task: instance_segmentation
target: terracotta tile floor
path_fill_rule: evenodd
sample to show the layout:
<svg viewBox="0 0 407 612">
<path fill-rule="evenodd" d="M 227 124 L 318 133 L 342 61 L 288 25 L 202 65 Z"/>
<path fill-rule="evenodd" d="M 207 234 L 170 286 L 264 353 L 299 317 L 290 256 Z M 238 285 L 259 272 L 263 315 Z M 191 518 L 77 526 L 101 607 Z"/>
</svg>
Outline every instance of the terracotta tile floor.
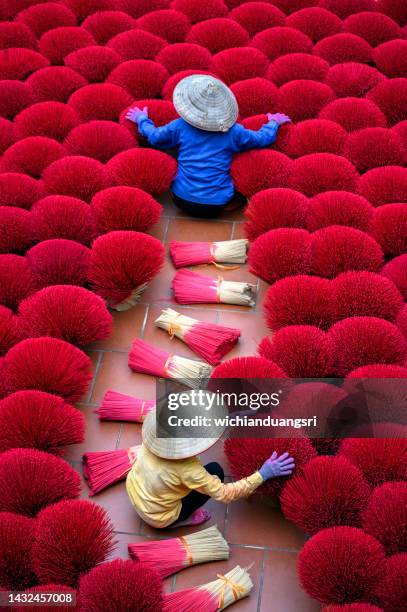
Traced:
<svg viewBox="0 0 407 612">
<path fill-rule="evenodd" d="M 154 398 L 155 382 L 151 377 L 132 373 L 127 366 L 127 355 L 133 338 L 138 336 L 165 348 L 171 347 L 174 353 L 193 358 L 193 353 L 178 339 L 170 340 L 164 332 L 155 328 L 154 321 L 163 307 L 170 306 L 180 309 L 196 318 L 242 328 L 242 338 L 238 346 L 230 353 L 230 357 L 254 354 L 259 341 L 267 332 L 262 315 L 262 302 L 267 286 L 249 273 L 246 267 L 233 271 L 221 273 L 229 279 L 248 280 L 258 287 L 258 301 L 253 309 L 234 306 L 186 307 L 174 306 L 171 296 L 170 283 L 175 271 L 169 258 L 162 271 L 145 292 L 141 304 L 127 312 L 114 314 L 114 330 L 109 339 L 90 346 L 88 352 L 94 364 L 95 373 L 88 395 L 80 406 L 86 418 L 87 430 L 85 443 L 69 448 L 68 457 L 76 469 L 81 472 L 81 456 L 84 451 L 107 450 L 138 444 L 140 440 L 140 424 L 100 423 L 94 411 L 108 388 L 150 399 Z M 294 526 L 286 521 L 279 510 L 263 500 L 252 498 L 226 506 L 211 501 L 207 506 L 213 513 L 211 524 L 217 524 L 231 545 L 231 560 L 193 567 L 165 581 L 166 590 L 177 590 L 212 580 L 219 573 L 223 573 L 237 564 L 247 566 L 253 563 L 251 574 L 255 587 L 250 597 L 237 603 L 232 609 L 241 612 L 313 612 L 320 609 L 319 605 L 308 598 L 299 585 L 296 568 L 298 553 L 304 543 L 304 535 Z M 163 198 L 164 215 L 151 233 L 168 245 L 171 239 L 190 241 L 201 240 L 225 240 L 243 236 L 241 211 L 234 212 L 219 220 L 207 221 L 190 219 L 178 213 L 174 206 Z M 127 557 L 127 544 L 148 537 L 175 536 L 193 530 L 189 528 L 159 532 L 144 524 L 130 506 L 123 482 L 91 499 L 108 510 L 114 524 L 118 543 L 114 556 Z M 204 462 L 216 460 L 222 463 L 228 475 L 228 467 L 220 442 L 201 457 Z M 217 275 L 219 271 L 209 265 L 202 272 Z M 87 498 L 88 490 L 84 482 L 82 496 Z"/>
</svg>

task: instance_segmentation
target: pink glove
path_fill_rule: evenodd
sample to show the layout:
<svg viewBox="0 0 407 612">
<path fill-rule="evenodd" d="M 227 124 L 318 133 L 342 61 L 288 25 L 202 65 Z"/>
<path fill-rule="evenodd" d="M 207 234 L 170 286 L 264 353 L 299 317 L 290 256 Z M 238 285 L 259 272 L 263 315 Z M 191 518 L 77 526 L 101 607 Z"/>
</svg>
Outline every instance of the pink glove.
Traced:
<svg viewBox="0 0 407 612">
<path fill-rule="evenodd" d="M 268 121 L 274 121 L 279 124 L 277 125 L 282 125 L 286 123 L 291 123 L 291 119 L 286 115 L 281 113 L 277 113 L 273 114 L 268 113 L 267 115 Z"/>
<path fill-rule="evenodd" d="M 142 110 L 138 107 L 134 107 L 128 110 L 126 114 L 126 119 L 134 123 L 137 123 L 140 116 L 143 115 L 147 117 L 148 117 L 148 107 L 145 106 Z"/>
</svg>

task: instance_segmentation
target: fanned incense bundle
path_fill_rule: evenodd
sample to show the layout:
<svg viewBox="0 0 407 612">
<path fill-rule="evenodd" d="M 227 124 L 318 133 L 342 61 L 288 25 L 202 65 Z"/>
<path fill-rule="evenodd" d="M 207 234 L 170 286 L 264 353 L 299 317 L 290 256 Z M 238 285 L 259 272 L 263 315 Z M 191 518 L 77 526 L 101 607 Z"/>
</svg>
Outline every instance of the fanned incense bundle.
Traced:
<svg viewBox="0 0 407 612">
<path fill-rule="evenodd" d="M 124 421 L 142 423 L 147 414 L 155 407 L 155 400 L 145 400 L 111 390 L 107 390 L 101 404 L 97 410 L 95 411 L 101 421 Z"/>
<path fill-rule="evenodd" d="M 129 356 L 128 365 L 134 372 L 152 375 L 163 378 L 181 379 L 184 384 L 193 388 L 200 388 L 205 380 L 209 378 L 212 368 L 208 365 L 200 361 L 197 361 L 171 354 L 147 343 L 137 337 L 133 342 Z"/>
<path fill-rule="evenodd" d="M 180 269 L 175 275 L 172 282 L 172 287 L 175 300 L 179 303 L 183 304 L 206 303 L 216 303 L 235 304 L 249 306 L 254 306 L 253 296 L 255 287 L 247 282 L 226 281 L 221 277 L 215 278 L 206 276 L 186 269 Z"/>
<path fill-rule="evenodd" d="M 247 261 L 248 239 L 237 239 L 233 240 L 216 242 L 186 242 L 172 241 L 170 244 L 170 252 L 174 265 L 178 268 L 192 265 L 213 264 L 215 265 L 224 263 L 231 264 L 243 264 Z"/>
<path fill-rule="evenodd" d="M 219 364 L 221 360 L 234 346 L 237 342 L 241 334 L 239 329 L 221 326 L 216 324 L 204 322 L 195 319 L 181 314 L 170 308 L 163 310 L 155 322 L 156 326 L 168 332 L 171 338 L 175 336 L 183 341 L 195 352 L 203 358 L 210 364 L 215 365 Z"/>
<path fill-rule="evenodd" d="M 152 565 L 160 574 L 163 579 L 189 566 L 207 562 L 228 559 L 230 551 L 226 541 L 216 526 L 205 529 L 185 536 L 163 540 L 142 542 L 134 544 L 129 544 L 128 549 L 130 556 L 133 560 Z"/>
<path fill-rule="evenodd" d="M 83 471 L 84 477 L 90 489 L 89 496 L 93 496 L 113 484 L 125 479 L 132 466 L 136 460 L 140 446 L 135 446 L 125 449 L 102 452 L 88 452 L 83 455 Z"/>
<path fill-rule="evenodd" d="M 216 580 L 197 587 L 190 588 L 168 594 L 164 596 L 164 601 L 163 612 L 191 612 L 191 610 L 198 610 L 201 612 L 216 612 L 224 609 L 241 599 L 249 595 L 253 587 L 252 581 L 248 572 L 239 566 L 237 566 L 224 575 L 218 574 Z"/>
</svg>

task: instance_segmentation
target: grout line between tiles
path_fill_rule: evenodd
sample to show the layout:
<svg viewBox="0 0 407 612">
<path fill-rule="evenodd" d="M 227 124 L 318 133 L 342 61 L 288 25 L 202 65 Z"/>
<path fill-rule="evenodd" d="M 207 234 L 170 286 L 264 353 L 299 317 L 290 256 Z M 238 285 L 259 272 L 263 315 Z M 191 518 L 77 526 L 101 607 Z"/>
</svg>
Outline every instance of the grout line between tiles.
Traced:
<svg viewBox="0 0 407 612">
<path fill-rule="evenodd" d="M 171 219 L 170 217 L 164 217 L 166 220 L 165 227 L 163 232 L 163 236 L 162 243 L 165 244 L 166 244 L 169 228 L 170 223 Z"/>
<path fill-rule="evenodd" d="M 145 330 L 147 323 L 148 318 L 150 310 L 150 304 L 147 304 L 146 309 L 144 315 L 143 321 L 140 330 L 140 336 L 138 337 L 143 338 L 144 336 Z"/>
<path fill-rule="evenodd" d="M 257 612 L 260 612 L 261 608 L 262 594 L 264 581 L 265 565 L 266 555 L 266 551 L 264 548 L 263 552 L 261 564 L 260 574 L 259 585 L 259 590 L 258 599 Z"/>
<path fill-rule="evenodd" d="M 119 449 L 120 445 L 121 436 L 124 428 L 124 423 L 121 423 L 119 428 L 116 440 L 115 450 Z"/>
<path fill-rule="evenodd" d="M 162 215 L 162 218 L 168 219 L 170 222 L 171 220 L 184 221 L 198 223 L 199 223 L 206 220 L 202 218 L 174 216 Z M 234 221 L 225 219 L 210 219 L 211 223 L 227 224 L 231 224 L 235 222 Z"/>
<path fill-rule="evenodd" d="M 98 352 L 98 356 L 92 381 L 88 391 L 87 400 L 90 402 L 91 399 L 93 394 L 96 383 L 96 381 L 99 371 L 103 356 L 101 351 L 96 351 Z"/>
</svg>

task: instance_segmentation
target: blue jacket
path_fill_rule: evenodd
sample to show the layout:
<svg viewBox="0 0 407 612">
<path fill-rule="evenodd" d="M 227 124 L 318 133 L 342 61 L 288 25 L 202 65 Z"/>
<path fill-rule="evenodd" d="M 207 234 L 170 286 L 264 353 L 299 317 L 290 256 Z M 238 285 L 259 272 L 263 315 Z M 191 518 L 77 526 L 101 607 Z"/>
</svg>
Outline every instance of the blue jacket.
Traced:
<svg viewBox="0 0 407 612">
<path fill-rule="evenodd" d="M 279 125 L 274 120 L 264 125 L 260 130 L 256 131 L 245 129 L 241 124 L 235 124 L 228 132 L 211 132 L 198 129 L 190 125 L 180 118 L 162 127 L 156 128 L 151 120 L 144 115 L 140 115 L 138 119 L 139 132 L 146 138 L 151 145 L 164 149 L 178 147 L 178 171 L 172 185 L 172 190 L 178 197 L 195 203 L 219 205 L 225 204 L 233 197 L 234 187 L 230 172 L 231 163 L 234 154 L 254 148 L 265 148 L 275 141 Z"/>
</svg>

